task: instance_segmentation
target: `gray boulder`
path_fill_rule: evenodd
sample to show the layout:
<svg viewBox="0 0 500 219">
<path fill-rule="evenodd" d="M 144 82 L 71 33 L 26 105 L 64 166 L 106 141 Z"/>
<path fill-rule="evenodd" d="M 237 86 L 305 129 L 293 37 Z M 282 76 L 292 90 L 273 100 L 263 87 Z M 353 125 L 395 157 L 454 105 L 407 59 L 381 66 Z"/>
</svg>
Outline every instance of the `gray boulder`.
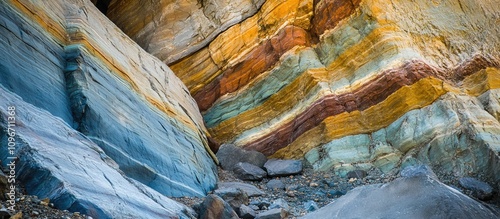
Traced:
<svg viewBox="0 0 500 219">
<path fill-rule="evenodd" d="M 302 171 L 302 162 L 299 160 L 289 160 L 269 159 L 264 165 L 264 167 L 270 177 L 279 176 L 287 176 L 291 175 L 300 174 Z"/>
<path fill-rule="evenodd" d="M 352 171 L 349 171 L 346 176 L 349 179 L 354 178 L 359 179 L 363 179 L 367 175 L 366 171 L 362 170 L 356 170 Z"/>
<path fill-rule="evenodd" d="M 240 162 L 244 162 L 249 163 L 261 168 L 263 167 L 267 160 L 267 157 L 263 154 L 257 151 L 248 151 L 231 144 L 223 144 L 221 146 L 216 154 L 218 160 L 219 160 L 220 164 L 224 170 L 232 170 L 235 168 L 236 164 Z"/>
<path fill-rule="evenodd" d="M 399 178 L 387 184 L 377 184 L 358 187 L 352 190 L 334 202 L 314 212 L 310 213 L 302 218 L 306 219 L 331 218 L 437 218 L 498 218 L 499 216 L 480 203 L 453 189 L 440 182 L 436 179 L 428 175 L 419 175 Z"/>
<path fill-rule="evenodd" d="M 244 162 L 238 162 L 233 170 L 233 171 L 238 178 L 242 180 L 255 181 L 259 181 L 263 179 L 263 178 L 267 176 L 267 172 L 265 171 L 261 168 L 252 164 Z"/>
<path fill-rule="evenodd" d="M 213 219 L 217 218 L 226 219 L 238 219 L 239 217 L 238 216 L 231 206 L 220 197 L 216 195 L 212 194 L 208 195 L 200 205 L 196 207 L 199 213 L 199 218 L 202 219 Z"/>
<path fill-rule="evenodd" d="M 477 198 L 481 200 L 487 200 L 493 197 L 493 188 L 488 184 L 482 181 L 469 177 L 464 177 L 460 179 L 459 178 L 459 182 L 462 187 L 468 190 L 472 191 L 472 195 Z"/>
<path fill-rule="evenodd" d="M 236 188 L 220 188 L 214 191 L 214 193 L 220 197 L 225 201 L 230 204 L 231 207 L 237 211 L 239 211 L 239 207 L 242 205 L 247 205 L 249 204 L 249 200 L 248 196 L 245 192 L 240 189 Z"/>
<path fill-rule="evenodd" d="M 246 183 L 236 182 L 221 182 L 223 183 L 219 183 L 218 187 L 219 189 L 228 188 L 234 188 L 239 189 L 245 192 L 248 196 L 249 197 L 254 197 L 261 196 L 265 194 L 263 191 L 252 185 Z"/>
<path fill-rule="evenodd" d="M 245 205 L 241 205 L 239 209 L 239 210 L 238 214 L 240 218 L 245 219 L 252 219 L 256 217 L 256 213 L 255 210 L 250 207 Z"/>
<path fill-rule="evenodd" d="M 288 216 L 288 212 L 284 209 L 278 208 L 276 209 L 271 209 L 257 214 L 256 219 L 282 219 L 287 217 Z"/>
<path fill-rule="evenodd" d="M 275 189 L 285 189 L 285 185 L 282 181 L 277 179 L 272 179 L 274 180 L 270 180 L 266 185 L 267 188 L 270 189 L 274 190 Z"/>
</svg>

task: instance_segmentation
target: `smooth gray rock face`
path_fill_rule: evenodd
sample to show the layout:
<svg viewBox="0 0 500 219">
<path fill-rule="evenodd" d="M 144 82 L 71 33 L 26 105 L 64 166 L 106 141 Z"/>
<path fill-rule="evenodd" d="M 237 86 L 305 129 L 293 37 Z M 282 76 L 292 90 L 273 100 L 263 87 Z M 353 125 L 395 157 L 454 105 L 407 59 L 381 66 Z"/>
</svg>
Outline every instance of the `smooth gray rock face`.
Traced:
<svg viewBox="0 0 500 219">
<path fill-rule="evenodd" d="M 260 168 L 252 164 L 244 162 L 238 162 L 233 170 L 233 171 L 238 178 L 242 180 L 255 181 L 259 181 L 263 179 L 263 178 L 267 176 L 267 172 Z"/>
<path fill-rule="evenodd" d="M 105 73 L 107 70 L 91 57 L 86 50 L 80 47 L 66 46 L 68 64 L 67 73 L 68 88 L 75 117 L 78 123 L 78 129 L 95 142 L 112 158 L 119 164 L 120 168 L 126 175 L 143 183 L 168 196 L 203 196 L 214 187 L 216 180 L 214 173 L 216 167 L 206 151 L 200 139 L 201 133 L 194 133 L 190 130 L 177 124 L 175 120 L 165 116 L 161 112 L 145 102 L 143 98 L 133 92 L 129 86 L 114 75 Z M 81 113 L 75 113 L 76 109 L 82 109 Z M 83 58 L 87 62 L 80 62 Z M 105 97 L 113 97 L 111 100 Z"/>
<path fill-rule="evenodd" d="M 204 200 L 197 208 L 199 208 L 199 219 L 214 219 L 218 218 L 225 219 L 239 219 L 238 215 L 236 213 L 231 206 L 220 197 L 216 195 L 210 194 Z"/>
<path fill-rule="evenodd" d="M 7 2 L 1 2 L 0 9 L 0 84 L 22 97 L 24 101 L 48 111 L 91 139 L 112 159 L 116 161 L 121 171 L 126 175 L 168 196 L 204 196 L 216 186 L 216 166 L 205 147 L 207 145 L 202 126 L 202 118 L 194 101 L 183 84 L 164 63 L 143 50 L 134 42 L 129 39 L 88 1 L 72 1 L 54 0 L 52 1 L 34 1 L 25 6 L 35 8 L 38 14 L 44 14 L 44 23 L 52 23 L 53 29 L 49 32 L 32 19 L 19 12 Z"/>
<path fill-rule="evenodd" d="M 261 168 L 263 167 L 267 160 L 267 157 L 263 154 L 257 151 L 248 151 L 235 146 L 231 144 L 223 144 L 219 149 L 216 155 L 223 169 L 228 170 L 232 170 L 235 168 L 236 164 L 240 162 L 244 162 L 249 163 Z"/>
<path fill-rule="evenodd" d="M 298 174 L 302 172 L 302 162 L 299 160 L 287 160 L 269 159 L 264 165 L 264 167 L 270 177 L 279 176 L 285 176 Z"/>
<path fill-rule="evenodd" d="M 498 218 L 500 215 L 496 215 L 486 207 L 454 189 L 443 184 L 437 180 L 427 175 L 418 175 L 411 177 L 403 177 L 386 184 L 377 184 L 358 187 L 352 190 L 334 202 L 301 218 L 306 219 L 331 218 L 413 218 L 417 219 L 424 218 Z"/>
<path fill-rule="evenodd" d="M 28 193 L 42 197 L 48 197 L 54 203 L 57 208 L 80 212 L 96 218 L 167 218 L 174 217 L 189 218 L 195 215 L 193 210 L 166 197 L 154 190 L 126 176 L 117 168 L 117 164 L 109 157 L 92 141 L 66 124 L 62 119 L 23 101 L 19 97 L 0 86 L 0 143 L 5 146 L 7 141 L 7 126 L 8 114 L 7 107 L 15 105 L 16 111 L 15 120 L 16 144 L 14 156 L 18 157 L 16 164 L 16 180 L 22 183 Z M 7 161 L 9 154 L 6 147 L 0 147 L 0 160 Z"/>
<path fill-rule="evenodd" d="M 265 193 L 261 190 L 254 186 L 250 184 L 238 182 L 223 182 L 218 184 L 218 188 L 220 189 L 227 188 L 232 188 L 239 189 L 245 192 L 248 196 L 249 197 L 255 197 L 264 195 Z"/>
<path fill-rule="evenodd" d="M 459 182 L 462 187 L 468 190 L 471 190 L 473 195 L 477 198 L 481 200 L 485 200 L 490 199 L 493 195 L 493 188 L 488 184 L 474 178 L 468 177 L 464 177 L 459 179 Z"/>
<path fill-rule="evenodd" d="M 42 30 L 28 23 L 8 7 L 6 2 L 2 1 L 0 6 L 0 83 L 7 89 L 19 95 L 23 100 L 49 112 L 56 116 L 61 118 L 67 123 L 73 125 L 73 119 L 71 114 L 69 101 L 66 93 L 65 80 L 63 70 L 65 66 L 64 53 L 63 46 L 59 45 L 55 40 L 48 38 Z"/>
</svg>

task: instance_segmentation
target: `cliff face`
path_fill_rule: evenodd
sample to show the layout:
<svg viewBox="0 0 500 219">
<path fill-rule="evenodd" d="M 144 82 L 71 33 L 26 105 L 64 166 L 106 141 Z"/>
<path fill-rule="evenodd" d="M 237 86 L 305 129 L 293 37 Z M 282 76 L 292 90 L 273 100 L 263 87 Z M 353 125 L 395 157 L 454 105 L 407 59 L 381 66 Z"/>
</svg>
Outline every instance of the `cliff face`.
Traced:
<svg viewBox="0 0 500 219">
<path fill-rule="evenodd" d="M 305 159 L 317 170 L 333 170 L 341 176 L 350 170 L 378 168 L 385 173 L 395 173 L 402 167 L 417 163 L 431 164 L 436 171 L 457 176 L 475 175 L 497 184 L 500 178 L 500 4 L 494 1 L 452 0 L 417 1 L 401 0 L 286 0 L 211 0 L 162 1 L 116 0 L 59 0 L 43 1 L 10 0 L 0 2 L 0 123 L 1 161 L 9 161 L 8 140 L 9 107 L 16 107 L 16 148 L 13 154 L 18 157 L 17 177 L 31 194 L 50 198 L 58 208 L 82 212 L 97 218 L 192 217 L 193 211 L 165 196 L 204 196 L 216 186 L 216 160 L 210 147 L 217 151 L 217 143 L 233 143 L 245 149 L 261 151 L 269 157 Z"/>
<path fill-rule="evenodd" d="M 15 106 L 17 115 L 17 145 L 14 155 L 19 158 L 18 175 L 29 193 L 55 200 L 56 207 L 86 213 L 97 218 L 116 217 L 122 215 L 133 218 L 155 215 L 163 217 L 189 214 L 180 204 L 176 204 L 164 196 L 203 196 L 214 188 L 217 180 L 215 163 L 208 148 L 205 126 L 195 102 L 184 85 L 163 62 L 146 52 L 124 34 L 89 1 L 13 1 L 0 2 L 0 56 L 2 61 L 0 65 L 1 140 L 2 144 L 0 158 L 6 164 L 10 155 L 4 145 L 7 140 L 7 106 Z M 116 204 L 122 200 L 121 206 Z"/>
<path fill-rule="evenodd" d="M 217 142 L 230 142 L 247 149 L 256 149 L 271 157 L 288 158 L 306 158 L 318 170 L 334 169 L 340 173 L 355 168 L 368 168 L 375 166 L 386 172 L 411 163 L 422 162 L 431 164 L 443 171 L 464 175 L 470 172 L 484 174 L 494 180 L 499 181 L 499 143 L 500 126 L 498 115 L 499 40 L 499 6 L 496 2 L 473 1 L 394 1 L 294 0 L 286 1 L 268 0 L 253 15 L 222 32 L 204 47 L 174 62 L 163 55 L 159 55 L 186 85 L 197 102 L 209 131 Z M 158 48 L 171 48 L 170 44 L 164 42 L 176 31 L 159 15 L 147 15 L 158 22 L 156 32 L 145 28 L 128 31 L 133 22 L 143 15 L 139 12 L 131 14 L 114 1 L 108 14 L 127 33 L 157 48 L 144 47 L 158 56 Z M 179 18 L 172 23 L 187 22 L 190 27 L 214 25 L 210 23 Z M 159 2 L 150 7 L 165 11 Z M 117 14 L 128 14 L 117 19 Z M 195 36 L 187 41 L 197 41 Z M 198 8 L 207 6 L 199 3 Z"/>
</svg>

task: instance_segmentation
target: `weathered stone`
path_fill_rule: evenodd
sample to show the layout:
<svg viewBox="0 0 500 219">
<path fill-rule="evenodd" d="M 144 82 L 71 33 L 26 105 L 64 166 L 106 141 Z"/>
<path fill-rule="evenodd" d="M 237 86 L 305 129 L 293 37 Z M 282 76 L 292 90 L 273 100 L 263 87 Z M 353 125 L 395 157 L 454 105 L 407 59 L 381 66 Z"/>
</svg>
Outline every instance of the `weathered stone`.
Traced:
<svg viewBox="0 0 500 219">
<path fill-rule="evenodd" d="M 275 179 L 273 179 L 269 181 L 266 185 L 267 188 L 270 189 L 285 189 L 285 185 L 281 180 Z"/>
<path fill-rule="evenodd" d="M 276 209 L 271 209 L 257 214 L 256 219 L 280 219 L 287 218 L 288 214 L 288 212 L 287 211 L 283 209 L 278 208 Z"/>
<path fill-rule="evenodd" d="M 0 66 L 0 83 L 4 88 L 17 94 L 26 102 L 50 112 L 53 116 L 58 117 L 96 143 L 118 166 L 123 174 L 165 195 L 174 196 L 204 196 L 216 186 L 216 165 L 208 149 L 202 117 L 193 99 L 183 84 L 164 63 L 146 52 L 124 34 L 88 1 L 38 1 L 32 2 L 21 0 L 20 1 L 0 3 L 0 35 L 4 40 L 0 41 L 0 58 L 4 60 Z"/>
<path fill-rule="evenodd" d="M 220 147 L 216 155 L 223 169 L 228 170 L 232 170 L 236 167 L 236 163 L 243 162 L 249 163 L 261 168 L 263 167 L 267 160 L 267 158 L 262 153 L 255 151 L 249 151 L 242 149 L 230 144 L 224 144 L 220 146 Z"/>
<path fill-rule="evenodd" d="M 464 177 L 459 179 L 459 182 L 462 187 L 468 190 L 472 190 L 472 195 L 481 200 L 487 200 L 493 197 L 493 189 L 489 184 L 471 177 Z"/>
<path fill-rule="evenodd" d="M 280 208 L 287 210 L 290 210 L 290 207 L 287 201 L 282 198 L 280 198 L 275 200 L 274 200 L 269 207 L 269 209 L 273 209 Z"/>
<path fill-rule="evenodd" d="M 254 197 L 261 196 L 265 194 L 263 191 L 252 185 L 247 183 L 235 182 L 222 182 L 218 184 L 218 188 L 221 189 L 232 188 L 241 190 L 245 192 L 248 196 L 249 197 Z"/>
<path fill-rule="evenodd" d="M 309 212 L 315 211 L 319 209 L 319 208 L 316 202 L 315 202 L 311 200 L 310 200 L 304 203 L 304 209 L 305 209 Z"/>
<path fill-rule="evenodd" d="M 22 101 L 20 97 L 6 90 L 0 84 L 0 129 L 0 142 L 7 142 L 7 119 L 9 115 L 8 106 L 16 106 L 16 124 L 23 124 L 15 126 L 16 134 L 16 145 L 14 153 L 19 158 L 16 162 L 16 182 L 21 182 L 27 193 L 41 197 L 48 197 L 58 209 L 65 209 L 75 212 L 81 212 L 94 218 L 115 218 L 119 217 L 142 218 L 146 216 L 167 218 L 172 217 L 191 217 L 195 215 L 193 210 L 168 198 L 160 193 L 126 176 L 118 169 L 118 165 L 96 144 L 82 134 L 71 127 L 61 119 L 44 110 Z M 5 161 L 9 153 L 6 147 L 1 147 L 0 159 Z M 40 201 L 36 196 L 32 201 L 37 205 Z M 116 203 L 121 203 L 120 208 L 116 208 Z"/>
<path fill-rule="evenodd" d="M 204 219 L 212 219 L 219 218 L 236 219 L 240 218 L 238 216 L 231 206 L 220 197 L 216 195 L 211 194 L 206 197 L 205 198 L 201 204 L 197 207 L 199 211 L 199 217 L 197 218 Z"/>
<path fill-rule="evenodd" d="M 223 31 L 232 26 L 253 15 L 260 7 L 265 2 L 261 0 L 253 1 L 239 1 L 236 3 L 226 0 L 208 1 L 197 1 L 193 0 L 185 1 L 155 1 L 145 2 L 137 0 L 132 1 L 112 0 L 109 4 L 105 13 L 114 22 L 127 34 L 146 50 L 167 63 L 171 63 L 180 59 L 204 47 Z"/>
<path fill-rule="evenodd" d="M 302 218 L 306 219 L 329 218 L 333 215 L 339 218 L 427 218 L 435 217 L 438 218 L 495 218 L 499 216 L 480 203 L 426 175 L 418 175 L 414 176 L 399 178 L 387 184 L 377 184 L 357 187 L 338 199 L 334 202 L 306 215 Z"/>
<path fill-rule="evenodd" d="M 427 176 L 431 177 L 435 179 L 439 179 L 438 178 L 431 168 L 427 165 L 418 165 L 414 166 L 409 166 L 401 170 L 400 175 L 403 177 L 407 177 L 423 176 Z"/>
<path fill-rule="evenodd" d="M 241 205 L 239 208 L 239 210 L 238 214 L 240 218 L 245 219 L 254 219 L 256 217 L 256 213 L 254 209 L 250 208 L 250 207 L 245 205 Z"/>
<path fill-rule="evenodd" d="M 238 162 L 233 170 L 233 171 L 238 178 L 242 180 L 256 181 L 260 181 L 261 180 L 265 177 L 267 176 L 267 172 L 260 168 L 252 164 L 244 162 Z"/>
<path fill-rule="evenodd" d="M 269 159 L 264 165 L 264 167 L 270 177 L 279 176 L 287 176 L 291 175 L 300 174 L 302 171 L 302 162 L 299 160 L 287 160 Z"/>
<path fill-rule="evenodd" d="M 347 173 L 346 177 L 349 179 L 354 178 L 358 179 L 362 179 L 366 177 L 367 174 L 366 171 L 362 170 L 353 170 L 355 171 L 351 171 Z"/>
<path fill-rule="evenodd" d="M 230 205 L 237 212 L 239 211 L 239 207 L 242 205 L 248 205 L 249 203 L 249 198 L 247 194 L 242 190 L 237 188 L 219 188 L 214 191 L 214 193 L 220 197 Z"/>
</svg>

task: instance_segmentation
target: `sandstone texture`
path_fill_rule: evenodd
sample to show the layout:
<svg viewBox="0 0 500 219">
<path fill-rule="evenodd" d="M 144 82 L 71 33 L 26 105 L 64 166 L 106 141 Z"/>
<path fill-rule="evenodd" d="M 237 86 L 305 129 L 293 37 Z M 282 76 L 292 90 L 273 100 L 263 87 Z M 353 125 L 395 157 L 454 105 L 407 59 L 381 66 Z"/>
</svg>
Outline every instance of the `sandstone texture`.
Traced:
<svg viewBox="0 0 500 219">
<path fill-rule="evenodd" d="M 220 144 L 229 142 L 248 150 L 257 150 L 272 158 L 297 159 L 305 157 L 318 170 L 334 169 L 340 175 L 352 170 L 378 168 L 387 173 L 413 163 L 427 163 L 440 170 L 462 176 L 477 174 L 496 182 L 500 180 L 499 143 L 498 100 L 500 57 L 498 50 L 500 45 L 498 21 L 500 6 L 496 2 L 480 1 L 393 1 L 293 0 L 287 1 L 267 0 L 251 16 L 221 32 L 205 46 L 175 62 L 166 61 L 175 73 L 186 85 L 198 104 L 211 137 Z M 139 41 L 147 38 L 152 34 L 145 34 Z"/>
</svg>

